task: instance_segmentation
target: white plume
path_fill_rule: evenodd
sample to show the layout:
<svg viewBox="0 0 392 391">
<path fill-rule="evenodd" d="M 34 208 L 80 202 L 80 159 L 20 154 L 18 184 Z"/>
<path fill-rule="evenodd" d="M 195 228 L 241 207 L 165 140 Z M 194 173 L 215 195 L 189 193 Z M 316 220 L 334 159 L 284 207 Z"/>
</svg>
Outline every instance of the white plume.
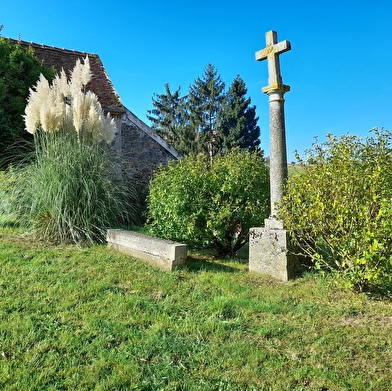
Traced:
<svg viewBox="0 0 392 391">
<path fill-rule="evenodd" d="M 68 82 L 64 69 L 56 75 L 51 86 L 45 77 L 41 74 L 36 86 L 30 89 L 30 93 L 24 116 L 26 130 L 30 133 L 34 134 L 39 128 L 46 132 L 56 132 L 61 130 L 77 132 L 78 140 L 92 139 L 96 142 L 103 140 L 109 143 L 113 140 L 116 130 L 116 124 L 109 114 L 105 116 L 97 97 L 93 92 L 89 91 L 85 92 L 85 88 L 92 77 L 88 56 L 87 55 L 82 64 L 78 59 Z"/>
</svg>

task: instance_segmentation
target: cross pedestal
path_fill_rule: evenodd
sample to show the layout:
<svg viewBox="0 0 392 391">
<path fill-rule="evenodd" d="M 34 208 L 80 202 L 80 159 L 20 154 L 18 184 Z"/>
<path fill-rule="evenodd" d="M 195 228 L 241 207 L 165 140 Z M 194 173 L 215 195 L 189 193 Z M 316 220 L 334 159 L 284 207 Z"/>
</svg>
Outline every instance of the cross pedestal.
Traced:
<svg viewBox="0 0 392 391">
<path fill-rule="evenodd" d="M 259 272 L 257 273 L 265 274 L 282 281 L 287 281 L 297 275 L 301 269 L 300 258 L 296 255 L 295 250 L 290 241 L 289 235 L 287 230 L 283 229 L 283 223 L 277 219 L 269 218 L 265 220 L 265 226 L 251 228 L 249 232 L 249 271 Z"/>
<path fill-rule="evenodd" d="M 256 61 L 268 60 L 269 85 L 261 90 L 269 96 L 270 116 L 270 181 L 271 213 L 269 218 L 265 220 L 265 227 L 251 228 L 249 234 L 249 270 L 271 275 L 276 278 L 286 281 L 297 273 L 298 261 L 291 246 L 288 235 L 288 231 L 284 229 L 284 223 L 277 218 L 277 205 L 282 199 L 284 183 L 287 179 L 287 159 L 284 110 L 284 94 L 290 90 L 289 86 L 283 84 L 280 70 L 279 55 L 291 49 L 290 41 L 277 42 L 277 35 L 276 31 L 268 31 L 266 35 L 266 48 L 256 52 Z"/>
</svg>

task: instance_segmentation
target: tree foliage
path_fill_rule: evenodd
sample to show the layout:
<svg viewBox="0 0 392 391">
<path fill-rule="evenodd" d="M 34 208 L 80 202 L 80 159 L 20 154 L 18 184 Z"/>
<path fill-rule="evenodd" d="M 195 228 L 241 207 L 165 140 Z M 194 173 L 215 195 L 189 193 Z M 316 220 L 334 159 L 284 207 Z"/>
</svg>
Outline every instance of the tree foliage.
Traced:
<svg viewBox="0 0 392 391">
<path fill-rule="evenodd" d="M 54 77 L 55 71 L 52 69 L 45 68 L 35 56 L 32 47 L 26 50 L 19 44 L 15 44 L 4 38 L 0 37 L 0 156 L 4 157 L 9 146 L 15 142 L 19 137 L 28 135 L 24 131 L 24 124 L 22 116 L 25 108 L 30 86 L 36 83 L 41 73 L 50 80 Z"/>
<path fill-rule="evenodd" d="M 150 183 L 150 193 L 148 199 L 148 224 L 152 233 L 162 237 L 214 248 L 219 254 L 233 254 L 248 241 L 248 231 L 250 227 L 260 225 L 269 214 L 269 171 L 261 152 L 242 151 L 235 149 L 223 156 L 218 156 L 211 160 L 206 155 L 190 156 L 181 161 L 169 163 L 168 167 L 161 167 L 159 171 L 152 179 Z"/>
<path fill-rule="evenodd" d="M 224 153 L 236 147 L 252 150 L 256 150 L 260 144 L 260 129 L 257 124 L 257 119 L 255 106 L 250 106 L 252 100 L 246 97 L 247 89 L 243 80 L 238 75 L 234 80 L 228 91 L 224 107 L 221 116 L 221 137 L 220 152 Z"/>
<path fill-rule="evenodd" d="M 216 155 L 219 141 L 220 123 L 220 115 L 225 98 L 224 91 L 225 85 L 218 74 L 216 69 L 212 64 L 208 64 L 202 77 L 198 77 L 189 88 L 187 101 L 188 117 L 188 126 L 193 131 L 197 147 L 195 153 L 203 153 L 211 157 Z"/>
<path fill-rule="evenodd" d="M 152 122 L 154 130 L 170 144 L 177 147 L 180 143 L 183 136 L 184 114 L 184 97 L 180 97 L 180 86 L 173 94 L 170 90 L 170 86 L 167 82 L 165 85 L 165 94 L 154 94 L 154 109 L 148 111 L 148 119 Z"/>
<path fill-rule="evenodd" d="M 289 178 L 284 199 L 280 211 L 280 216 L 285 222 L 295 241 L 314 261 L 317 268 L 326 267 L 336 272 L 351 287 L 362 290 L 381 283 L 384 278 L 390 278 L 392 270 L 392 151 L 390 147 L 391 137 L 390 132 L 374 129 L 374 135 L 363 140 L 358 136 L 346 135 L 339 138 L 329 135 L 325 143 L 319 144 L 316 140 L 311 150 L 307 151 L 307 160 L 312 164 L 304 164 L 302 172 Z"/>
<path fill-rule="evenodd" d="M 238 75 L 234 80 L 228 91 L 225 91 L 225 85 L 213 64 L 208 64 L 202 76 L 197 78 L 189 88 L 187 95 L 180 97 L 180 87 L 172 94 L 168 84 L 165 85 L 166 94 L 156 94 L 153 99 L 154 109 L 148 111 L 147 117 L 152 123 L 153 129 L 185 156 L 202 153 L 210 157 L 220 154 L 224 154 L 236 147 L 252 150 L 258 149 L 260 132 L 254 106 L 251 106 L 251 99 L 246 97 L 247 91 L 244 81 Z"/>
</svg>

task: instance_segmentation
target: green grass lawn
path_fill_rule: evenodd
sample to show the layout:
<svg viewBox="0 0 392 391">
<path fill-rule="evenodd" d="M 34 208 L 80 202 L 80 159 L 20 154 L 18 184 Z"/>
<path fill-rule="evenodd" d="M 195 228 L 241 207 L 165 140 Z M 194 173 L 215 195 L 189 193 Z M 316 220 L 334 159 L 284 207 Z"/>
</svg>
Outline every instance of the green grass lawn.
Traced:
<svg viewBox="0 0 392 391">
<path fill-rule="evenodd" d="M 207 255 L 192 254 L 186 268 L 171 273 L 163 272 L 101 246 L 82 248 L 71 246 L 50 247 L 34 241 L 31 236 L 2 228 L 0 232 L 0 390 L 276 390 L 392 390 L 392 305 L 390 301 L 344 291 L 328 279 L 311 275 L 285 283 L 247 272 L 247 262 L 241 257 L 231 260 L 215 260 Z"/>
</svg>

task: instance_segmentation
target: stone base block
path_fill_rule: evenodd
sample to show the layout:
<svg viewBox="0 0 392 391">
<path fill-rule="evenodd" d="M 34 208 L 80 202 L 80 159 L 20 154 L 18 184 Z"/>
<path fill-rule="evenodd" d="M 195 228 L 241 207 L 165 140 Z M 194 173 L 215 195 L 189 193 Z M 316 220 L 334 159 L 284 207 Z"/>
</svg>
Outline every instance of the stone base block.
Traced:
<svg viewBox="0 0 392 391">
<path fill-rule="evenodd" d="M 296 255 L 293 247 L 290 242 L 287 230 L 283 229 L 283 224 L 279 220 L 273 219 L 265 219 L 265 227 L 261 227 L 251 228 L 249 232 L 249 271 L 254 271 L 259 273 L 266 274 L 283 281 L 287 281 L 297 275 L 301 269 L 301 264 L 298 255 Z"/>
<path fill-rule="evenodd" d="M 119 251 L 141 260 L 145 261 L 154 266 L 166 271 L 171 271 L 176 268 L 184 265 L 187 257 L 187 245 L 171 241 L 145 235 L 135 232 L 117 229 L 111 229 L 107 231 L 107 237 L 108 247 L 114 248 Z"/>
</svg>

